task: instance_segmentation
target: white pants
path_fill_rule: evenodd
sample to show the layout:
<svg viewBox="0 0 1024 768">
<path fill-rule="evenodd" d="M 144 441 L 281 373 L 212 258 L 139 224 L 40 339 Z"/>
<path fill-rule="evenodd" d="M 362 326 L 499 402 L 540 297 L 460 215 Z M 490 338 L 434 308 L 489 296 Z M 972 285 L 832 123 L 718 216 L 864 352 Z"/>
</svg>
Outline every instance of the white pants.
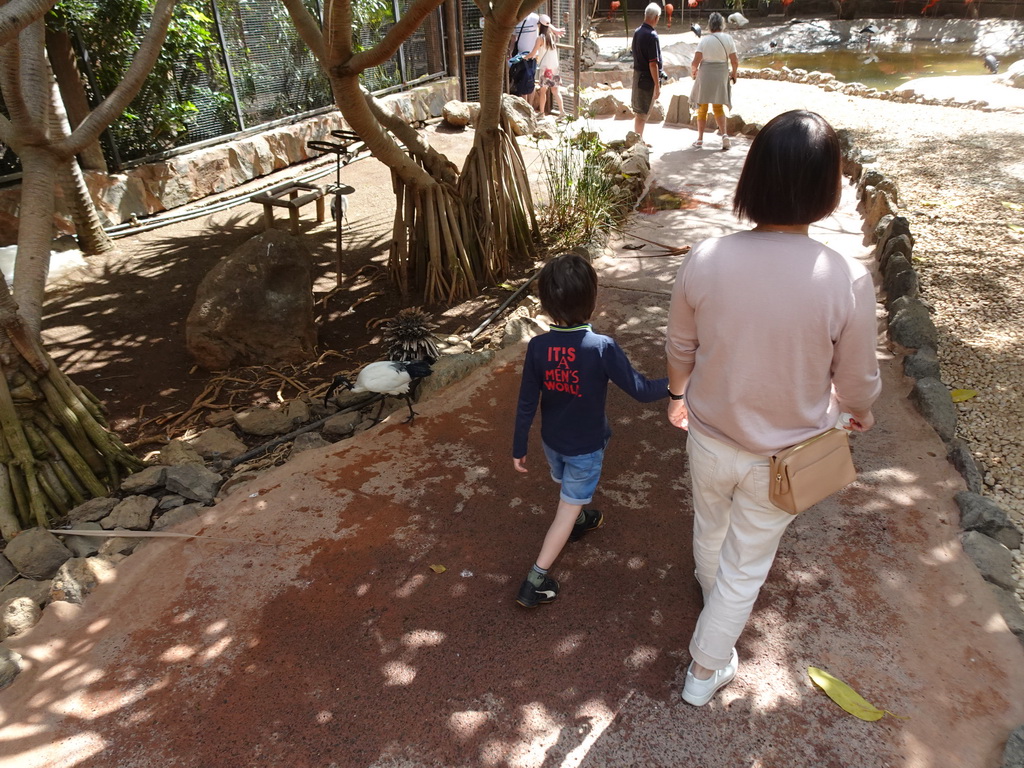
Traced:
<svg viewBox="0 0 1024 768">
<path fill-rule="evenodd" d="M 697 578 L 704 594 L 704 605 L 689 645 L 690 656 L 700 665 L 713 670 L 723 668 L 729 663 L 732 649 L 743 630 L 774 559 L 783 533 L 795 517 L 775 507 L 768 500 L 769 458 L 741 450 L 690 429 L 687 446 L 693 491 L 694 518 L 693 547 Z"/>
</svg>

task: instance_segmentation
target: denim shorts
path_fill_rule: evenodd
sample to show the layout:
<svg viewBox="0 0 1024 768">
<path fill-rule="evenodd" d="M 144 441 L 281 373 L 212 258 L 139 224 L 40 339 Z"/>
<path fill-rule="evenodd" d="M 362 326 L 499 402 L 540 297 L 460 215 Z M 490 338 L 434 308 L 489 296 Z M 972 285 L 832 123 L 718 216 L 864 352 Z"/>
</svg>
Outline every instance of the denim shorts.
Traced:
<svg viewBox="0 0 1024 768">
<path fill-rule="evenodd" d="M 566 456 L 557 452 L 543 444 L 544 452 L 550 467 L 552 479 L 561 485 L 560 499 L 566 503 L 582 505 L 591 502 L 601 474 L 604 454 L 604 448 L 589 454 Z"/>
</svg>

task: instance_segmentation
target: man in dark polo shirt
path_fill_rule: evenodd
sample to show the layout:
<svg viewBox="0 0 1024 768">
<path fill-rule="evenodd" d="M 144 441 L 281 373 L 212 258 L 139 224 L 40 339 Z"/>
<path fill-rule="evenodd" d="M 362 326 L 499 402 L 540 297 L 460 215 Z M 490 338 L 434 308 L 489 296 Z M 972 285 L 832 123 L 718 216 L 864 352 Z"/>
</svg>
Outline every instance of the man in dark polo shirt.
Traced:
<svg viewBox="0 0 1024 768">
<path fill-rule="evenodd" d="M 635 115 L 634 131 L 642 136 L 651 106 L 660 94 L 660 73 L 662 64 L 659 39 L 655 29 L 661 14 L 661 7 L 655 3 L 651 3 L 645 8 L 644 23 L 635 30 L 632 39 L 633 71 L 631 106 Z"/>
</svg>

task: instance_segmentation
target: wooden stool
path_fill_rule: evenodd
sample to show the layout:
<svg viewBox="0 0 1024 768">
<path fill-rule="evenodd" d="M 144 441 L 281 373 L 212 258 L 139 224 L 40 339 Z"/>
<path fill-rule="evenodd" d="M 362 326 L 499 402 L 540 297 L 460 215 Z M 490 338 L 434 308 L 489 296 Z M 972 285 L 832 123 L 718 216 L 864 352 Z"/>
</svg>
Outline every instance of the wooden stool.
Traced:
<svg viewBox="0 0 1024 768">
<path fill-rule="evenodd" d="M 324 191 L 316 185 L 294 182 L 290 182 L 251 197 L 249 201 L 263 204 L 266 229 L 272 229 L 274 220 L 272 209 L 276 206 L 288 209 L 290 224 L 290 231 L 292 235 L 299 235 L 299 209 L 310 202 L 316 201 L 317 223 L 323 222 L 325 217 Z M 282 199 L 287 193 L 288 199 Z M 306 194 L 299 193 L 306 190 Z"/>
</svg>

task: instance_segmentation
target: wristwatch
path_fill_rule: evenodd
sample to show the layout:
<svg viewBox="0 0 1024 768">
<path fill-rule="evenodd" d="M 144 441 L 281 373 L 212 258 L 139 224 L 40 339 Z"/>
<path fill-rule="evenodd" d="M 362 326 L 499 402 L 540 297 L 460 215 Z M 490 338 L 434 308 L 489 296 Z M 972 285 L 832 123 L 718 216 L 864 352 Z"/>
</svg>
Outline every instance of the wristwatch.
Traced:
<svg viewBox="0 0 1024 768">
<path fill-rule="evenodd" d="M 667 389 L 668 395 L 670 399 L 676 401 L 680 401 L 684 399 L 684 394 L 680 394 L 676 395 L 669 389 Z"/>
</svg>

